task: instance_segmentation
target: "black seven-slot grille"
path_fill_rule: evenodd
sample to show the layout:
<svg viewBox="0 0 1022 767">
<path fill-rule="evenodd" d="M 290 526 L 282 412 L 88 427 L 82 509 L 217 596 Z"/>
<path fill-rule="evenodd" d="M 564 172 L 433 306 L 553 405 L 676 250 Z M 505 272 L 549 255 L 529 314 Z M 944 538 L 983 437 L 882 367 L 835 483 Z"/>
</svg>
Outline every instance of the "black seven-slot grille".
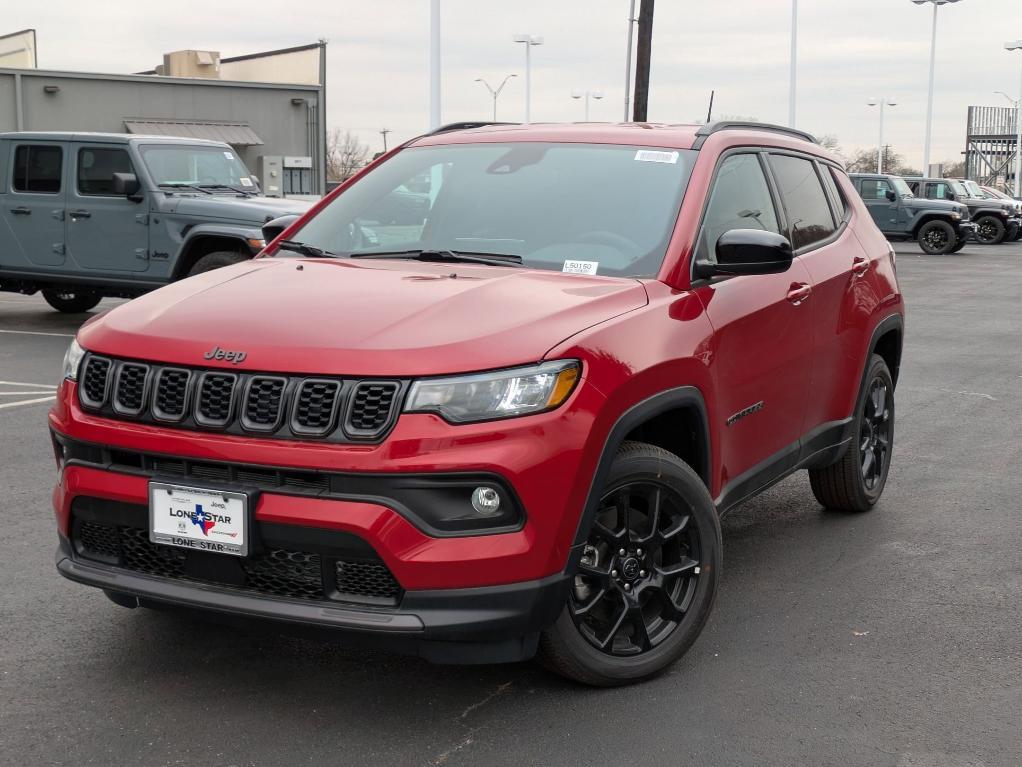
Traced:
<svg viewBox="0 0 1022 767">
<path fill-rule="evenodd" d="M 121 360 L 89 354 L 82 363 L 78 400 L 85 409 L 112 417 L 186 428 L 211 429 L 237 434 L 252 433 L 286 439 L 324 439 L 338 442 L 379 440 L 388 432 L 396 420 L 407 383 L 403 381 L 287 376 L 217 370 L 193 369 Z"/>
</svg>

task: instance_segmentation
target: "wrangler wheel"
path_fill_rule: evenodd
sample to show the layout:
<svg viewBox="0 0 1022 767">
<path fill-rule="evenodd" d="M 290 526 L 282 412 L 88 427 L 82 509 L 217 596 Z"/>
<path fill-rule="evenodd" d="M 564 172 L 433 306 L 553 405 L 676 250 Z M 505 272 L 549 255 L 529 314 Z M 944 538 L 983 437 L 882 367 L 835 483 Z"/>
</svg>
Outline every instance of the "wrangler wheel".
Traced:
<svg viewBox="0 0 1022 767">
<path fill-rule="evenodd" d="M 955 230 L 949 223 L 939 220 L 933 220 L 923 225 L 918 232 L 917 241 L 923 251 L 931 255 L 944 255 L 952 251 L 957 241 Z"/>
<path fill-rule="evenodd" d="M 51 307 L 63 313 L 82 313 L 91 310 L 101 301 L 102 296 L 91 293 L 85 293 L 62 290 L 43 290 L 42 295 L 44 299 Z"/>
<path fill-rule="evenodd" d="M 720 530 L 716 510 L 701 478 L 677 456 L 652 445 L 631 442 L 623 444 L 612 466 L 562 614 L 541 639 L 541 659 L 553 670 L 576 681 L 599 686 L 614 686 L 635 682 L 658 674 L 683 655 L 701 631 L 713 604 L 721 558 Z"/>
<path fill-rule="evenodd" d="M 1006 234 L 1006 225 L 1000 218 L 993 215 L 985 215 L 976 222 L 976 241 L 984 245 L 999 244 L 1004 241 Z"/>
</svg>

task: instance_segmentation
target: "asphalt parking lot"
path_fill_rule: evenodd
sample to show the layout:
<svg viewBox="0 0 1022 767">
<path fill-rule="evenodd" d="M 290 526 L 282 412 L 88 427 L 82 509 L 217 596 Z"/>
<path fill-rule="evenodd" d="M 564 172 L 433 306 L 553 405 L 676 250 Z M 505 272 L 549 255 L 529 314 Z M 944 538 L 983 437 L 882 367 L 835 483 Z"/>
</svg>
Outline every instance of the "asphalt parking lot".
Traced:
<svg viewBox="0 0 1022 767">
<path fill-rule="evenodd" d="M 163 613 L 118 608 L 97 591 L 62 580 L 53 569 L 55 537 L 49 495 L 55 474 L 44 419 L 64 350 L 80 319 L 57 315 L 39 299 L 0 294 L 0 478 L 4 546 L 0 566 L 0 763 L 14 765 L 756 765 L 891 765 L 897 767 L 1005 767 L 1022 764 L 1022 438 L 1022 244 L 968 248 L 956 256 L 926 257 L 912 244 L 899 247 L 898 267 L 908 305 L 907 343 L 898 390 L 894 463 L 885 495 L 875 511 L 858 517 L 820 511 L 802 473 L 724 518 L 724 573 L 715 613 L 691 652 L 667 675 L 641 686 L 609 691 L 576 687 L 532 665 L 446 668 L 268 633 L 234 629 Z"/>
</svg>

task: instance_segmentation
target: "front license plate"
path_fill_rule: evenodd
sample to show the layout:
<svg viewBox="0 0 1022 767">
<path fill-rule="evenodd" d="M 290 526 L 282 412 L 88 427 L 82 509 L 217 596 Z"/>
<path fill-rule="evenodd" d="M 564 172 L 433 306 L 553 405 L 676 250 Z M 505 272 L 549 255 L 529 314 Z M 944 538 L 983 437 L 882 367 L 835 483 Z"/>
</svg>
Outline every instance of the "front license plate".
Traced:
<svg viewBox="0 0 1022 767">
<path fill-rule="evenodd" d="M 217 553 L 246 556 L 249 548 L 248 527 L 248 496 L 244 493 L 221 491 L 193 487 L 149 482 L 150 540 L 155 543 Z"/>
</svg>

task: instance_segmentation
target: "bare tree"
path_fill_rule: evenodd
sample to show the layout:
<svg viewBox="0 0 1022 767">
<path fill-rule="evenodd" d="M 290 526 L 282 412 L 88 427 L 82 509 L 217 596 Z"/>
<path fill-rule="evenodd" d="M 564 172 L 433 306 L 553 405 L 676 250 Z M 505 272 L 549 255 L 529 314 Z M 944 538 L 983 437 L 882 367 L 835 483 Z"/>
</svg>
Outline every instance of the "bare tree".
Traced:
<svg viewBox="0 0 1022 767">
<path fill-rule="evenodd" d="M 369 146 L 361 141 L 349 130 L 334 128 L 329 134 L 327 144 L 327 168 L 328 180 L 337 182 L 346 180 L 369 161 L 371 151 Z"/>
<path fill-rule="evenodd" d="M 819 144 L 824 148 L 829 150 L 842 157 L 844 156 L 837 136 L 833 134 L 824 134 L 818 137 Z"/>
<path fill-rule="evenodd" d="M 858 173 L 874 173 L 877 168 L 877 149 L 861 149 L 853 151 L 847 158 L 846 167 L 849 172 Z M 883 171 L 892 175 L 915 176 L 922 175 L 919 170 L 907 164 L 901 155 L 888 146 L 886 146 L 883 165 Z"/>
</svg>

